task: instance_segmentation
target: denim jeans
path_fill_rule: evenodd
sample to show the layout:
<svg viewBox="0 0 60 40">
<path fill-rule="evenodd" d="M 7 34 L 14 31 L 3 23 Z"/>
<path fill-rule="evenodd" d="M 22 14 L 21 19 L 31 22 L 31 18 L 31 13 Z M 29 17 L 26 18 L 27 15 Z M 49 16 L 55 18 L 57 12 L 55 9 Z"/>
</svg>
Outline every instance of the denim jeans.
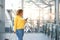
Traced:
<svg viewBox="0 0 60 40">
<path fill-rule="evenodd" d="M 24 30 L 22 29 L 18 30 L 16 30 L 16 34 L 18 38 L 18 40 L 23 40 L 24 32 Z"/>
</svg>

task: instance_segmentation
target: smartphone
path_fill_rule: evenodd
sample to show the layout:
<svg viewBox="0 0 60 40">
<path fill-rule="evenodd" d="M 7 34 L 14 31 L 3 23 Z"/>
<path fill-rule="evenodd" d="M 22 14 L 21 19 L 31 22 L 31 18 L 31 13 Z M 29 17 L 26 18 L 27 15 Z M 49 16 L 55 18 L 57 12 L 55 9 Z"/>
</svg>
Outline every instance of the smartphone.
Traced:
<svg viewBox="0 0 60 40">
<path fill-rule="evenodd" d="M 24 19 L 27 21 L 28 18 Z"/>
</svg>

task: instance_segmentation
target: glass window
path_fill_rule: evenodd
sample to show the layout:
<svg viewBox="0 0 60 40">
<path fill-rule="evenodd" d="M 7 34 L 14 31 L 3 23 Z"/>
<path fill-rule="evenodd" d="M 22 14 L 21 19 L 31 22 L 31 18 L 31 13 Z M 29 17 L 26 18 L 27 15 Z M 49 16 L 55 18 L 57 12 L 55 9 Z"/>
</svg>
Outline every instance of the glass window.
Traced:
<svg viewBox="0 0 60 40">
<path fill-rule="evenodd" d="M 26 30 L 24 31 L 28 32 L 40 32 L 42 30 L 40 30 L 43 26 L 44 24 L 49 23 L 54 23 L 55 17 L 55 1 L 51 0 L 37 0 L 39 1 L 35 0 L 24 0 L 24 6 L 23 4 L 24 8 L 24 17 L 29 19 L 27 20 L 29 21 L 26 26 Z M 28 25 L 28 26 L 27 27 L 27 25 Z M 31 28 L 28 28 L 29 27 Z M 29 31 L 27 31 L 27 30 L 28 30 Z"/>
<path fill-rule="evenodd" d="M 22 0 L 12 0 L 14 1 L 10 0 L 5 0 L 5 32 L 13 32 L 13 20 L 17 9 L 22 9 Z"/>
</svg>

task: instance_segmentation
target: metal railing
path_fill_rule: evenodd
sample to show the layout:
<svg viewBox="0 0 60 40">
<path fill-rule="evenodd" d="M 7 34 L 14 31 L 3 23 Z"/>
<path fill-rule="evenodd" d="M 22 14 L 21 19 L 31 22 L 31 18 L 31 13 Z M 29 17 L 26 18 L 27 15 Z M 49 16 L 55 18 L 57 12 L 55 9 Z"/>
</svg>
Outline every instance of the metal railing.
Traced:
<svg viewBox="0 0 60 40">
<path fill-rule="evenodd" d="M 43 26 L 43 33 L 47 35 L 49 37 L 51 37 L 51 40 L 60 40 L 60 25 L 56 24 L 53 24 L 49 23 L 44 25 Z"/>
</svg>

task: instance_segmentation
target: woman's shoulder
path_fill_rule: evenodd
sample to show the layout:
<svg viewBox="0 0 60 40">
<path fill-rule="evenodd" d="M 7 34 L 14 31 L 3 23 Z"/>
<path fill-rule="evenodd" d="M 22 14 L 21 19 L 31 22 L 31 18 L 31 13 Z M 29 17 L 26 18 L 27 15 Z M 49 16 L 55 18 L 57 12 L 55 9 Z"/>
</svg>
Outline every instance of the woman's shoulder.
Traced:
<svg viewBox="0 0 60 40">
<path fill-rule="evenodd" d="M 14 18 L 18 18 L 17 14 Z"/>
<path fill-rule="evenodd" d="M 17 14 L 15 17 L 19 17 Z"/>
</svg>

